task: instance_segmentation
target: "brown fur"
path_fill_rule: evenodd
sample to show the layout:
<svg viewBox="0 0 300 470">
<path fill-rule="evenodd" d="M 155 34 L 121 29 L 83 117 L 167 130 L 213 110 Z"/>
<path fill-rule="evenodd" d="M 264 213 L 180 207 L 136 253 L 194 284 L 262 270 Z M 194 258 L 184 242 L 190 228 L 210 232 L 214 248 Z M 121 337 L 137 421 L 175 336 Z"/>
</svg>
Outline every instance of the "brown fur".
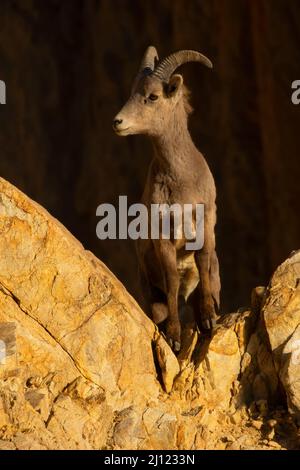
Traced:
<svg viewBox="0 0 300 470">
<path fill-rule="evenodd" d="M 128 101 L 116 117 L 114 127 L 118 135 L 144 134 L 149 136 L 153 144 L 154 152 L 142 198 L 142 202 L 150 209 L 152 203 L 164 204 L 205 204 L 205 233 L 204 246 L 200 251 L 188 252 L 184 249 L 185 240 L 150 240 L 138 240 L 137 246 L 139 267 L 147 298 L 151 306 L 150 316 L 158 324 L 166 319 L 166 333 L 169 343 L 177 352 L 180 348 L 181 340 L 181 327 L 179 317 L 179 308 L 190 302 L 193 306 L 196 320 L 200 328 L 211 329 L 214 325 L 219 304 L 220 283 L 218 261 L 215 249 L 215 238 L 214 229 L 216 221 L 216 210 L 215 201 L 216 195 L 214 179 L 203 156 L 194 145 L 187 127 L 188 116 L 192 110 L 189 101 L 189 91 L 183 84 L 182 75 L 172 75 L 168 84 L 163 83 L 155 77 L 148 76 L 140 79 Z M 149 97 L 158 95 L 158 99 L 152 102 Z"/>
<path fill-rule="evenodd" d="M 191 97 L 191 93 L 189 89 L 183 84 L 183 92 L 182 90 L 183 97 L 182 97 L 184 105 L 184 108 L 187 114 L 188 115 L 192 113 L 194 111 L 192 106 L 191 105 L 190 101 Z"/>
</svg>

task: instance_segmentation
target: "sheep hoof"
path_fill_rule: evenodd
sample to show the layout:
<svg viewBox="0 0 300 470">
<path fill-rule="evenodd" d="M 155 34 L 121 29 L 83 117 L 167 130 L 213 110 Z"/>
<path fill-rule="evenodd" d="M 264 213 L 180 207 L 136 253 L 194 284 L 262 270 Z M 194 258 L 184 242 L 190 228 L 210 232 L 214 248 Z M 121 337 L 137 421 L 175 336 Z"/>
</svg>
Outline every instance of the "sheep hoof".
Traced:
<svg viewBox="0 0 300 470">
<path fill-rule="evenodd" d="M 202 326 L 205 331 L 208 332 L 213 333 L 216 328 L 217 324 L 217 319 L 213 317 L 209 319 L 204 319 L 202 322 Z"/>
<path fill-rule="evenodd" d="M 206 319 L 202 321 L 203 328 L 206 330 L 211 330 L 211 324 L 209 319 Z"/>
<path fill-rule="evenodd" d="M 174 341 L 170 338 L 168 338 L 168 343 L 171 348 L 174 352 L 179 352 L 181 348 L 181 343 L 177 341 Z"/>
</svg>

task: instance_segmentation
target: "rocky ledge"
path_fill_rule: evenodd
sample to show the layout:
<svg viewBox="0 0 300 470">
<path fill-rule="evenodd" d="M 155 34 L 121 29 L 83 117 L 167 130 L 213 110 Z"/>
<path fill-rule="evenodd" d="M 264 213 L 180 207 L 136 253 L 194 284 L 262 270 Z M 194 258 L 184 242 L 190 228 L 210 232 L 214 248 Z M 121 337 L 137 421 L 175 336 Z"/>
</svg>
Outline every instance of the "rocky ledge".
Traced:
<svg viewBox="0 0 300 470">
<path fill-rule="evenodd" d="M 258 287 L 252 292 L 251 307 L 225 316 L 211 338 L 199 336 L 188 324 L 185 329 L 183 349 L 177 358 L 173 353 L 155 326 L 106 266 L 89 252 L 56 220 L 41 207 L 6 181 L 0 178 L 0 449 L 270 449 L 299 448 L 300 386 L 300 252 L 295 252 L 277 269 L 267 288 Z"/>
</svg>

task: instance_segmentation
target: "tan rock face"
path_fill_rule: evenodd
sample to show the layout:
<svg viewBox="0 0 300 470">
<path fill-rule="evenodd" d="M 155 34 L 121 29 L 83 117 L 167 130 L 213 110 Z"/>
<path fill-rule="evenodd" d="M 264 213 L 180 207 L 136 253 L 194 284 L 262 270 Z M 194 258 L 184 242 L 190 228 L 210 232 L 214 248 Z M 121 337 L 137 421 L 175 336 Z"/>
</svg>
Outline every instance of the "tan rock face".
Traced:
<svg viewBox="0 0 300 470">
<path fill-rule="evenodd" d="M 240 440 L 253 409 L 256 414 L 268 415 L 268 405 L 261 412 L 261 404 L 276 396 L 278 378 L 268 341 L 269 335 L 280 378 L 288 393 L 290 408 L 299 408 L 298 370 L 294 363 L 298 353 L 294 346 L 300 338 L 295 327 L 298 301 L 296 280 L 288 273 L 289 285 L 285 287 L 285 278 L 282 273 L 284 303 L 277 283 L 270 290 L 264 307 L 265 329 L 261 317 L 262 295 L 255 303 L 254 309 L 225 316 L 211 338 L 198 334 L 190 325 L 186 325 L 182 351 L 176 358 L 154 325 L 105 265 L 84 248 L 64 227 L 41 207 L 4 180 L 0 178 L 0 449 L 214 449 L 258 447 L 260 429 Z M 279 315 L 287 315 L 288 328 L 279 327 L 280 336 L 274 325 L 279 317 L 279 325 L 284 324 Z M 274 294 L 279 296 L 282 308 L 274 313 L 271 307 L 277 304 Z M 278 344 L 282 352 L 278 356 Z"/>
<path fill-rule="evenodd" d="M 169 346 L 163 339 L 160 335 L 156 340 L 155 345 L 156 353 L 158 362 L 161 369 L 162 377 L 164 385 L 165 391 L 168 393 L 172 391 L 173 384 L 175 377 L 179 374 L 180 369 L 178 361 L 172 352 Z"/>
<path fill-rule="evenodd" d="M 155 327 L 108 269 L 68 233 L 66 229 L 43 209 L 5 181 L 0 179 L 0 338 L 7 347 L 5 360 L 0 364 L 1 394 L 6 413 L 1 414 L 1 424 L 6 427 L 7 436 L 13 435 L 15 426 L 22 432 L 21 420 L 32 422 L 33 428 L 44 440 L 42 430 L 46 426 L 51 436 L 59 436 L 59 442 L 47 439 L 46 447 L 102 447 L 107 440 L 108 430 L 114 420 L 114 412 L 134 403 L 144 402 L 150 395 L 154 400 L 162 389 L 157 379 L 152 349 Z M 10 393 L 16 393 L 17 399 L 13 406 L 10 405 Z M 101 433 L 97 424 L 102 417 Z M 10 431 L 6 421 L 13 423 Z M 94 415 L 91 419 L 91 408 Z"/>
<path fill-rule="evenodd" d="M 280 378 L 282 382 L 287 393 L 289 407 L 292 412 L 295 413 L 298 418 L 300 418 L 300 325 L 299 325 L 286 344 L 283 350 L 280 373 Z"/>
<path fill-rule="evenodd" d="M 286 392 L 290 410 L 300 418 L 300 312 L 300 250 L 292 254 L 276 271 L 272 277 L 268 291 L 268 296 L 263 311 L 263 316 L 266 329 L 272 350 L 274 362 L 280 378 Z"/>
<path fill-rule="evenodd" d="M 154 326 L 125 291 L 121 284 L 113 277 L 102 263 L 85 250 L 59 223 L 52 218 L 40 207 L 24 196 L 3 180 L 0 181 L 0 269 L 1 302 L 3 306 L 0 315 L 5 315 L 2 321 L 11 321 L 17 325 L 18 347 L 22 349 L 22 361 L 42 369 L 34 372 L 43 374 L 44 370 L 49 370 L 48 359 L 51 363 L 51 355 L 47 348 L 53 348 L 55 358 L 61 356 L 65 362 L 70 362 L 74 375 L 79 373 L 107 391 L 119 390 L 128 394 L 132 390 L 140 390 L 141 394 L 150 392 L 157 395 L 159 387 L 155 377 L 155 369 L 150 341 L 154 334 Z M 33 344 L 30 337 L 33 331 L 39 334 L 46 348 L 38 347 Z M 41 357 L 36 360 L 36 348 Z M 62 372 L 68 380 L 67 370 Z M 54 370 L 62 368 L 55 364 Z M 142 380 L 143 388 L 138 387 Z M 139 358 L 141 349 L 144 354 Z M 24 344 L 22 348 L 20 336 Z M 24 325 L 28 330 L 25 334 Z"/>
<path fill-rule="evenodd" d="M 276 271 L 272 278 L 268 291 L 268 296 L 264 307 L 263 314 L 264 320 L 274 357 L 276 367 L 279 368 L 283 349 L 288 338 L 293 334 L 300 322 L 300 251 L 298 251 L 283 263 Z"/>
<path fill-rule="evenodd" d="M 240 370 L 240 365 L 241 357 L 239 349 L 237 336 L 231 328 L 219 328 L 213 338 L 207 343 L 207 350 L 204 358 L 197 369 L 196 374 L 196 380 L 199 385 L 199 391 L 203 388 L 202 394 L 206 396 L 207 402 L 213 406 L 222 405 L 223 407 L 228 408 L 230 400 L 232 397 L 231 390 L 235 381 L 237 380 Z"/>
</svg>

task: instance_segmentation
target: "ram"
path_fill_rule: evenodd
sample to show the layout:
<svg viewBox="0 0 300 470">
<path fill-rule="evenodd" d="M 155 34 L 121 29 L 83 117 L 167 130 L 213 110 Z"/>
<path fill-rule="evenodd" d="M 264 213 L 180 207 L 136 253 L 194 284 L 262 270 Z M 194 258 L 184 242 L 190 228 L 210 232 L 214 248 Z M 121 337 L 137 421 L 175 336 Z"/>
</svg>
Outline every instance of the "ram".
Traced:
<svg viewBox="0 0 300 470">
<path fill-rule="evenodd" d="M 113 126 L 118 136 L 125 136 L 135 134 L 145 134 L 152 140 L 154 152 L 141 202 L 150 210 L 152 204 L 180 205 L 189 204 L 204 204 L 204 244 L 200 250 L 188 251 L 185 247 L 185 239 L 177 240 L 174 236 L 167 239 L 162 236 L 157 239 L 137 240 L 137 247 L 139 268 L 145 292 L 150 308 L 150 316 L 156 324 L 164 323 L 166 336 L 170 345 L 176 352 L 181 349 L 181 327 L 180 312 L 186 311 L 186 304 L 193 308 L 196 323 L 201 330 L 212 330 L 215 326 L 218 314 L 220 290 L 219 265 L 215 249 L 216 191 L 213 177 L 206 161 L 194 144 L 188 129 L 188 117 L 192 109 L 189 103 L 189 92 L 184 84 L 182 75 L 174 73 L 178 67 L 187 62 L 199 62 L 210 68 L 212 67 L 210 60 L 199 52 L 188 50 L 181 50 L 159 61 L 156 49 L 151 46 L 146 50 L 138 73 L 134 81 L 130 98 L 114 119 Z"/>
</svg>

